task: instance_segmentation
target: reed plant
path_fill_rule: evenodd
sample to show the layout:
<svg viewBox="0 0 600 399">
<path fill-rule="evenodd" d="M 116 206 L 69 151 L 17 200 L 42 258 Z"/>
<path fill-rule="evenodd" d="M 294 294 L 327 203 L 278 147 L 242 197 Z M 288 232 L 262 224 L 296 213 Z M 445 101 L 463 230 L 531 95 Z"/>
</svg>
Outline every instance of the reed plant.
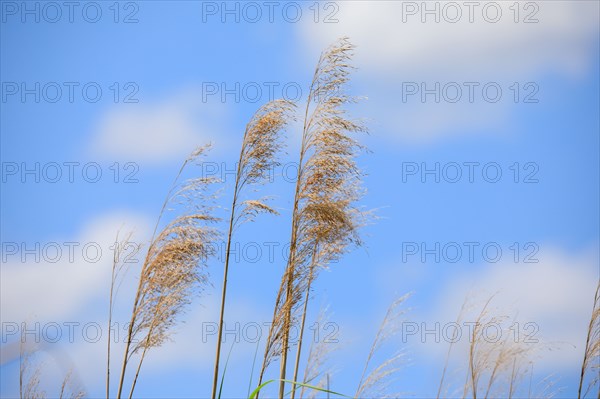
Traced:
<svg viewBox="0 0 600 399">
<path fill-rule="evenodd" d="M 242 200 L 241 196 L 246 186 L 264 183 L 273 169 L 278 164 L 276 157 L 283 146 L 280 133 L 293 118 L 292 112 L 295 106 L 292 102 L 282 100 L 275 100 L 260 108 L 252 118 L 246 127 L 238 160 L 228 228 L 221 296 L 221 300 L 212 389 L 212 399 L 216 399 L 225 308 L 229 265 L 230 263 L 231 245 L 234 232 L 241 224 L 253 220 L 260 213 L 278 214 L 278 212 L 267 204 L 266 198 Z"/>
<path fill-rule="evenodd" d="M 210 187 L 215 182 L 212 178 L 199 177 L 180 182 L 179 178 L 188 165 L 198 162 L 206 151 L 207 147 L 199 147 L 184 161 L 162 206 L 140 273 L 138 285 L 133 303 L 126 339 L 117 394 L 117 399 L 122 397 L 128 367 L 134 356 L 138 355 L 134 376 L 130 384 L 128 397 L 132 398 L 142 365 L 149 350 L 160 346 L 168 339 L 172 329 L 180 315 L 191 301 L 193 295 L 201 290 L 208 282 L 205 265 L 208 259 L 214 252 L 214 244 L 218 236 L 218 231 L 211 225 L 218 220 L 212 215 L 214 206 L 211 205 L 215 194 L 211 194 Z M 169 205 L 183 206 L 183 212 L 166 223 L 159 233 L 158 229 Z M 116 281 L 114 277 L 116 273 L 114 265 L 111 292 Z M 109 364 L 107 376 L 111 373 Z"/>
<path fill-rule="evenodd" d="M 300 333 L 292 380 L 297 381 L 307 307 L 311 286 L 319 271 L 347 251 L 349 245 L 361 245 L 358 229 L 364 222 L 365 213 L 355 206 L 362 193 L 360 183 L 362 174 L 356 165 L 355 158 L 362 147 L 352 134 L 367 131 L 362 123 L 349 117 L 344 106 L 356 102 L 357 98 L 347 95 L 344 90 L 352 68 L 350 62 L 354 47 L 347 38 L 342 38 L 322 53 L 316 67 L 308 93 L 304 114 L 296 184 L 293 205 L 289 256 L 276 299 L 259 378 L 259 385 L 269 364 L 277 357 L 280 361 L 279 384 L 279 396 L 283 398 L 285 391 L 290 333 L 293 326 L 300 324 Z M 296 394 L 293 388 L 291 398 Z"/>
<path fill-rule="evenodd" d="M 294 187 L 290 226 L 289 253 L 278 287 L 274 287 L 273 314 L 260 365 L 257 383 L 253 391 L 253 363 L 248 392 L 248 398 L 257 398 L 264 387 L 276 383 L 279 398 L 312 398 L 319 394 L 358 398 L 373 397 L 399 397 L 401 393 L 390 393 L 404 363 L 405 353 L 400 348 L 387 358 L 379 359 L 383 346 L 393 344 L 406 311 L 407 294 L 392 302 L 376 333 L 353 396 L 343 395 L 332 388 L 332 370 L 324 368 L 332 347 L 322 342 L 311 342 L 302 377 L 300 373 L 305 330 L 313 288 L 320 272 L 354 248 L 363 246 L 360 231 L 373 217 L 358 204 L 365 194 L 362 184 L 364 175 L 357 163 L 357 157 L 367 149 L 359 142 L 360 134 L 368 132 L 365 125 L 348 114 L 348 107 L 361 99 L 347 94 L 355 48 L 348 38 L 341 38 L 323 52 L 317 62 L 301 117 L 296 117 L 297 104 L 277 99 L 259 108 L 246 125 L 239 154 L 228 217 L 224 218 L 226 246 L 220 295 L 218 332 L 212 373 L 211 399 L 220 399 L 219 376 L 226 368 L 221 369 L 222 343 L 231 261 L 231 246 L 236 232 L 244 223 L 254 221 L 259 214 L 279 214 L 267 195 L 257 196 L 258 186 L 265 185 L 284 147 L 284 133 L 298 118 L 301 122 L 297 177 Z M 203 176 L 182 180 L 190 167 L 201 162 L 209 148 L 205 146 L 197 149 L 183 162 L 163 202 L 140 269 L 132 305 L 116 391 L 116 398 L 132 398 L 145 360 L 151 350 L 165 344 L 190 303 L 209 283 L 207 268 L 217 240 L 221 238 L 215 202 L 222 182 Z M 509 334 L 494 342 L 484 339 L 483 326 L 493 323 L 499 325 L 507 321 L 490 307 L 493 297 L 487 300 L 475 318 L 464 357 L 466 361 L 465 373 L 457 392 L 449 395 L 476 398 L 551 396 L 552 379 L 543 380 L 542 393 L 533 393 L 532 347 L 509 341 Z M 578 397 L 583 399 L 598 384 L 600 353 L 600 282 L 594 297 L 580 373 Z M 108 330 L 106 368 L 106 399 L 111 398 L 111 353 L 111 328 L 120 286 L 128 269 L 121 252 L 123 248 L 131 248 L 132 235 L 117 236 L 111 275 L 108 305 Z M 21 399 L 46 397 L 40 386 L 40 367 L 34 368 L 31 354 L 21 348 L 19 386 Z M 456 341 L 450 342 L 437 387 L 437 398 L 447 395 L 449 363 Z M 66 375 L 60 389 L 60 397 L 81 398 L 84 392 L 73 387 L 71 374 Z M 279 361 L 278 378 L 265 379 L 270 366 Z M 298 328 L 299 336 L 294 355 L 290 336 L 293 328 Z M 470 307 L 463 305 L 455 324 L 465 319 Z M 142 246 L 134 245 L 134 254 L 141 252 Z M 321 313 L 320 320 L 326 319 L 325 313 Z"/>
</svg>

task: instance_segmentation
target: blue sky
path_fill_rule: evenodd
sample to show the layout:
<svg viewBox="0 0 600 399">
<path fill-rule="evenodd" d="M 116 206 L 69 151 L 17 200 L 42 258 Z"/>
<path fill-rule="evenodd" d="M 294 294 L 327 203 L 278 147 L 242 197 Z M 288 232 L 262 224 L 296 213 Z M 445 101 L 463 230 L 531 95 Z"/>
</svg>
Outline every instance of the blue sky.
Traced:
<svg viewBox="0 0 600 399">
<path fill-rule="evenodd" d="M 339 336 L 329 362 L 334 390 L 353 394 L 376 329 L 392 299 L 412 291 L 404 321 L 430 327 L 455 320 L 467 296 L 480 306 L 495 291 L 494 312 L 537 327 L 534 383 L 553 373 L 562 398 L 575 395 L 583 342 L 599 273 L 599 75 L 598 3 L 587 1 L 520 2 L 518 17 L 512 2 L 481 2 L 472 13 L 462 3 L 428 2 L 440 15 L 423 13 L 421 2 L 275 2 L 272 23 L 266 3 L 174 1 L 75 2 L 71 23 L 68 7 L 61 3 L 1 1 L 0 39 L 2 188 L 0 193 L 2 257 L 1 280 L 2 341 L 1 396 L 18 397 L 18 359 L 14 359 L 15 324 L 40 322 L 38 359 L 44 363 L 43 380 L 49 396 L 56 395 L 61 373 L 72 367 L 77 382 L 93 397 L 103 396 L 105 341 L 89 342 L 80 331 L 86 323 L 105 324 L 111 260 L 110 247 L 118 230 L 134 230 L 136 243 L 147 240 L 170 183 L 186 155 L 198 145 L 214 143 L 205 164 L 189 171 L 190 176 L 233 168 L 246 122 L 260 105 L 277 96 L 295 97 L 298 86 L 304 99 L 319 53 L 339 36 L 348 36 L 357 45 L 351 93 L 369 98 L 352 108 L 353 115 L 367 119 L 371 134 L 360 139 L 373 151 L 358 159 L 366 173 L 364 206 L 377 210 L 378 220 L 364 229 L 366 247 L 351 252 L 318 278 L 310 308 L 311 321 L 324 306 Z M 227 336 L 226 351 L 236 337 L 223 396 L 242 397 L 246 394 L 255 346 L 241 331 L 268 322 L 285 259 L 293 181 L 282 176 L 283 166 L 261 193 L 274 194 L 281 217 L 264 216 L 238 233 L 240 259 L 232 269 L 227 323 L 241 330 Z M 137 397 L 208 397 L 215 337 L 202 335 L 216 320 L 222 264 L 215 259 L 209 264 L 212 286 L 194 301 L 170 343 L 150 354 L 135 392 Z M 428 337 L 398 335 L 383 348 L 378 361 L 402 349 L 406 358 L 393 389 L 415 398 L 435 396 L 448 344 Z M 461 343 L 454 351 L 448 395 L 456 396 L 465 372 L 465 348 Z M 136 278 L 133 271 L 125 282 L 118 302 L 117 321 L 125 322 Z M 296 160 L 300 135 L 295 125 L 287 133 L 286 167 Z M 42 330 L 51 323 L 60 324 L 61 340 L 51 344 Z M 233 182 L 227 174 L 221 205 L 227 207 Z M 65 322 L 80 323 L 70 343 Z M 438 245 L 440 259 L 421 253 Z M 98 256 L 81 251 L 91 245 L 102 250 Z M 497 259 L 481 248 L 502 249 Z M 440 87 L 437 94 L 420 95 L 423 88 L 433 89 Z M 70 260 L 66 243 L 78 243 Z M 458 246 L 463 252 L 454 263 L 454 251 Z M 123 348 L 116 344 L 115 359 L 120 358 Z M 474 245 L 473 259 L 468 259 L 468 245 Z M 22 95 L 23 84 L 35 93 Z M 440 174 L 421 174 L 437 167 Z M 491 101 L 497 87 L 503 94 Z M 227 15 L 225 6 L 240 13 Z M 97 87 L 103 93 L 93 102 Z M 302 10 L 296 22 L 292 12 Z M 408 87 L 420 90 L 410 96 Z"/>
</svg>

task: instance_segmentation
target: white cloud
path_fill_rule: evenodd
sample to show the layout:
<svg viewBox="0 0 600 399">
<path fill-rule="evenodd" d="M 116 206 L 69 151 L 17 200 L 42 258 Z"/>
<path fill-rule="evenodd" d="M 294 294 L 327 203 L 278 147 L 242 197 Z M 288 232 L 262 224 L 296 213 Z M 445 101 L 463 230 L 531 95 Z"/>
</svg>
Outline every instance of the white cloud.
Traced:
<svg viewBox="0 0 600 399">
<path fill-rule="evenodd" d="M 69 320 L 80 315 L 83 310 L 89 309 L 89 304 L 93 301 L 107 296 L 113 257 L 112 250 L 118 231 L 122 235 L 131 230 L 137 232 L 132 239 L 141 243 L 147 233 L 151 222 L 139 215 L 120 213 L 113 213 L 93 221 L 83 228 L 78 237 L 66 238 L 59 238 L 39 243 L 38 259 L 32 254 L 27 254 L 24 259 L 21 250 L 14 254 L 3 254 L 6 258 L 2 265 L 1 276 L 1 308 L 2 321 L 19 323 L 32 321 L 47 322 L 60 322 Z M 25 248 L 32 249 L 36 246 L 29 242 Z"/>
<path fill-rule="evenodd" d="M 19 354 L 19 333 L 25 334 L 26 344 L 39 350 L 39 360 L 43 362 L 43 383 L 60 380 L 72 369 L 75 383 L 85 388 L 95 385 L 103 363 L 89 362 L 88 359 L 102 359 L 105 352 L 105 339 L 94 344 L 76 345 L 86 334 L 93 338 L 98 331 L 96 325 L 103 328 L 107 315 L 107 301 L 113 257 L 112 249 L 118 232 L 120 237 L 133 231 L 132 242 L 143 244 L 147 241 L 152 222 L 142 215 L 129 212 L 112 212 L 100 216 L 87 223 L 75 237 L 55 237 L 40 244 L 36 253 L 29 253 L 23 260 L 21 251 L 13 254 L 5 253 L 0 274 L 0 311 L 2 326 L 2 350 L 1 365 L 12 364 Z M 125 302 L 134 287 L 127 284 L 120 291 L 119 295 Z M 15 386 L 12 381 L 2 389 L 3 395 L 10 395 Z M 26 249 L 35 249 L 35 243 L 27 243 Z M 132 261 L 142 259 L 138 256 L 128 258 Z M 51 392 L 55 392 L 56 386 L 50 386 Z M 132 254 L 125 248 L 124 255 Z M 128 278 L 136 278 L 131 272 Z M 54 340 L 60 340 L 58 344 L 53 344 Z M 98 332 L 104 336 L 105 331 Z"/>
<path fill-rule="evenodd" d="M 132 161 L 156 163 L 183 158 L 197 146 L 222 140 L 221 127 L 225 119 L 225 104 L 203 102 L 200 91 L 190 89 L 163 101 L 153 103 L 143 102 L 136 104 L 120 104 L 109 110 L 100 120 L 91 142 L 91 151 L 100 156 Z"/>
<path fill-rule="evenodd" d="M 349 36 L 357 46 L 356 64 L 360 69 L 358 76 L 365 78 L 360 94 L 368 95 L 370 99 L 366 106 L 371 117 L 380 123 L 393 138 L 411 141 L 428 141 L 444 136 L 471 133 L 508 131 L 511 112 L 516 106 L 513 101 L 512 83 L 538 82 L 547 76 L 578 77 L 589 71 L 598 35 L 598 3 L 584 1 L 520 2 L 519 23 L 514 23 L 514 2 L 478 2 L 472 13 L 474 22 L 469 22 L 469 7 L 463 2 L 434 2 L 353 1 L 338 2 L 339 10 L 334 16 L 339 22 L 315 24 L 311 18 L 304 19 L 299 31 L 311 54 L 315 54 L 341 36 Z M 438 105 L 430 98 L 423 104 L 417 95 L 407 102 L 402 102 L 403 82 L 427 82 L 428 88 L 439 82 L 443 85 L 449 82 L 479 82 L 478 96 L 473 103 L 469 103 L 466 87 L 460 102 L 452 103 L 442 100 Z M 480 88 L 487 82 L 498 82 L 504 91 L 500 102 L 489 103 L 482 99 Z M 486 4 L 494 4 L 501 8 L 502 15 L 496 24 L 485 21 L 483 9 Z M 423 6 L 432 9 L 437 6 L 439 10 L 440 22 L 436 24 L 434 15 L 422 15 Z M 538 23 L 522 23 L 523 19 L 532 13 Z M 487 7 L 486 18 L 495 18 L 494 7 Z M 462 14 L 456 23 L 447 22 L 455 17 L 457 8 Z"/>
<path fill-rule="evenodd" d="M 359 46 L 358 61 L 367 67 L 397 74 L 429 71 L 435 75 L 457 73 L 472 77 L 488 74 L 500 79 L 499 74 L 514 77 L 515 72 L 526 75 L 554 68 L 569 72 L 577 70 L 589 61 L 589 47 L 596 38 L 598 3 L 582 1 L 535 2 L 539 10 L 533 8 L 521 9 L 519 19 L 523 20 L 525 16 L 534 13 L 537 23 L 514 23 L 513 3 L 503 2 L 484 2 L 473 10 L 473 22 L 469 22 L 469 8 L 463 2 L 438 1 L 425 5 L 421 2 L 379 2 L 358 1 L 339 3 L 339 12 L 335 16 L 340 22 L 328 24 L 315 24 L 310 21 L 302 26 L 302 32 L 306 39 L 320 47 L 325 46 L 337 37 L 347 35 Z M 489 7 L 487 12 L 483 12 L 485 3 L 495 3 L 501 10 L 502 16 L 497 23 L 486 22 L 484 15 L 494 18 L 494 7 Z M 434 15 L 423 15 L 424 7 L 433 9 L 437 4 L 441 21 L 436 24 Z M 446 22 L 453 18 L 457 9 L 463 14 L 456 23 Z M 409 12 L 415 5 L 418 9 L 414 15 Z"/>
<path fill-rule="evenodd" d="M 580 364 L 595 291 L 598 280 L 598 252 L 594 251 L 576 254 L 569 254 L 554 248 L 539 253 L 539 263 L 512 263 L 508 262 L 482 265 L 477 271 L 472 269 L 457 274 L 446 282 L 436 298 L 430 311 L 423 312 L 420 316 L 429 323 L 436 321 L 443 323 L 454 322 L 467 296 L 472 295 L 478 300 L 468 321 L 475 321 L 475 317 L 487 299 L 494 294 L 491 306 L 498 315 L 513 317 L 519 324 L 517 337 L 522 343 L 527 336 L 555 349 L 551 351 L 540 351 L 541 361 L 536 363 L 541 370 L 571 372 L 576 369 Z M 434 356 L 438 359 L 446 353 L 447 343 L 442 345 L 434 344 L 417 345 L 416 349 Z M 536 323 L 526 328 L 527 322 Z M 536 345 L 541 349 L 543 345 Z"/>
</svg>

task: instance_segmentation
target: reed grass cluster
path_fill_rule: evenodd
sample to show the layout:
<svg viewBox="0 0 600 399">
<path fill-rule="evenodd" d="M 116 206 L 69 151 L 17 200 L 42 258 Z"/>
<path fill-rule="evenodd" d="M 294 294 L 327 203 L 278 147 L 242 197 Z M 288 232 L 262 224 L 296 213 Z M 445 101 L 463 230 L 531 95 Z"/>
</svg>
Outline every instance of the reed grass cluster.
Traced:
<svg viewBox="0 0 600 399">
<path fill-rule="evenodd" d="M 509 398 L 515 397 L 516 390 L 522 382 L 528 361 L 531 357 L 533 350 L 531 346 L 512 338 L 508 331 L 496 331 L 492 341 L 484 339 L 483 328 L 489 325 L 502 326 L 508 317 L 500 317 L 491 312 L 489 307 L 493 297 L 490 297 L 477 316 L 469 338 L 468 366 L 467 381 L 464 386 L 463 397 L 469 396 L 475 399 L 479 397 L 488 398 L 502 396 Z"/>
<path fill-rule="evenodd" d="M 211 399 L 220 398 L 224 372 L 221 368 L 223 325 L 227 307 L 228 278 L 231 272 L 231 244 L 237 230 L 261 214 L 279 215 L 267 195 L 260 195 L 285 145 L 284 134 L 293 121 L 300 120 L 302 126 L 297 178 L 293 193 L 289 242 L 289 256 L 283 268 L 279 287 L 273 287 L 274 303 L 272 320 L 262 354 L 256 383 L 250 377 L 249 398 L 257 398 L 264 386 L 278 384 L 278 398 L 312 398 L 319 394 L 337 395 L 331 380 L 333 373 L 325 367 L 332 347 L 320 342 L 311 344 L 302 376 L 300 372 L 306 322 L 312 290 L 319 273 L 352 249 L 362 245 L 360 230 L 373 216 L 358 204 L 366 191 L 362 188 L 363 173 L 357 165 L 357 157 L 367 149 L 358 140 L 367 130 L 363 123 L 348 114 L 347 106 L 361 100 L 348 94 L 354 47 L 347 38 L 341 38 L 322 53 L 315 68 L 302 114 L 297 116 L 297 104 L 277 99 L 259 108 L 247 124 L 242 139 L 231 200 L 224 228 L 220 229 L 215 204 L 221 182 L 205 177 L 197 177 L 182 181 L 183 174 L 206 155 L 209 147 L 199 147 L 183 162 L 163 203 L 138 276 L 138 284 L 132 301 L 127 334 L 116 388 L 112 376 L 110 329 L 120 287 L 127 268 L 119 251 L 131 243 L 131 235 L 118 236 L 111 276 L 108 306 L 108 328 L 106 374 L 106 397 L 132 398 L 145 360 L 151 350 L 164 344 L 194 298 L 209 284 L 208 261 L 214 253 L 214 242 L 224 235 L 227 245 L 223 264 L 218 329 L 211 389 Z M 454 344 L 449 345 L 438 386 L 438 398 L 448 395 L 477 398 L 532 396 L 532 348 L 510 342 L 507 338 L 491 344 L 482 339 L 481 326 L 490 322 L 501 323 L 505 321 L 490 309 L 491 297 L 477 315 L 466 356 L 468 360 L 461 391 L 454 393 L 448 391 L 449 362 Z M 380 362 L 378 354 L 384 345 L 393 344 L 405 311 L 406 294 L 393 302 L 384 317 L 369 350 L 353 398 L 398 397 L 402 394 L 390 391 L 404 364 L 405 354 L 400 348 L 391 356 Z M 600 352 L 600 283 L 595 295 L 580 375 L 579 398 L 586 397 L 598 383 Z M 20 374 L 20 398 L 42 398 L 46 395 L 40 388 L 40 370 L 32 367 L 30 356 L 22 351 Z M 70 387 L 70 375 L 66 375 L 60 390 L 60 398 L 66 397 Z M 295 349 L 290 341 L 290 333 L 294 327 L 300 332 Z M 278 363 L 277 377 L 266 380 L 271 365 Z M 70 398 L 80 398 L 84 393 L 74 388 Z M 463 306 L 457 321 L 464 319 L 467 308 Z M 522 388 L 529 376 L 529 390 Z M 141 246 L 135 246 L 135 253 L 142 252 Z M 552 396 L 546 389 L 541 396 Z"/>
<path fill-rule="evenodd" d="M 341 256 L 350 244 L 360 245 L 358 229 L 364 221 L 364 213 L 354 205 L 361 195 L 360 183 L 361 173 L 356 165 L 355 157 L 362 147 L 351 134 L 367 130 L 360 122 L 350 119 L 343 106 L 355 102 L 355 98 L 348 96 L 344 89 L 352 69 L 350 62 L 354 48 L 347 38 L 343 38 L 324 52 L 317 63 L 306 101 L 293 207 L 289 257 L 275 302 L 273 317 L 266 344 L 259 380 L 259 386 L 269 364 L 278 357 L 280 361 L 280 381 L 279 396 L 284 397 L 288 362 L 290 329 L 300 323 L 300 333 L 292 380 L 297 381 L 307 308 L 311 286 L 320 269 Z M 291 396 L 295 396 L 295 388 Z"/>
<path fill-rule="evenodd" d="M 196 162 L 205 154 L 207 147 L 199 147 L 183 163 L 163 204 L 141 269 L 127 333 L 117 392 L 117 397 L 121 399 L 126 381 L 128 367 L 133 359 L 134 355 L 138 355 L 133 378 L 131 380 L 128 397 L 132 398 L 142 365 L 149 350 L 161 346 L 169 337 L 178 318 L 192 299 L 208 282 L 206 263 L 215 250 L 213 244 L 218 236 L 218 231 L 212 226 L 218 219 L 212 215 L 214 195 L 210 190 L 210 186 L 215 183 L 214 179 L 199 177 L 180 182 L 179 178 L 187 166 Z M 182 213 L 166 222 L 159 233 L 158 229 L 167 210 L 167 206 L 182 207 Z M 115 262 L 112 275 L 109 316 L 112 312 L 115 292 L 114 288 L 121 266 Z M 107 367 L 107 397 L 110 396 L 110 359 Z M 110 357 L 110 345 L 108 351 L 108 360 Z M 116 254 L 115 259 L 123 258 Z"/>
<path fill-rule="evenodd" d="M 404 302 L 408 299 L 409 295 L 407 294 L 395 300 L 390 306 L 377 332 L 366 361 L 354 398 L 377 397 L 398 397 L 400 393 L 392 394 L 387 392 L 389 385 L 393 382 L 393 378 L 400 370 L 401 362 L 405 354 L 401 351 L 393 355 L 369 371 L 371 364 L 376 353 L 386 341 L 390 340 L 398 334 L 402 317 L 405 313 Z"/>
<path fill-rule="evenodd" d="M 212 398 L 216 399 L 223 326 L 226 301 L 227 282 L 233 234 L 237 227 L 246 222 L 251 221 L 260 213 L 279 214 L 276 210 L 269 206 L 264 198 L 241 200 L 244 186 L 264 183 L 270 171 L 277 165 L 276 156 L 283 146 L 280 133 L 293 117 L 294 104 L 288 101 L 280 100 L 275 100 L 260 108 L 252 118 L 245 130 L 238 162 L 229 222 L 222 287 L 220 312 L 212 390 Z"/>
</svg>

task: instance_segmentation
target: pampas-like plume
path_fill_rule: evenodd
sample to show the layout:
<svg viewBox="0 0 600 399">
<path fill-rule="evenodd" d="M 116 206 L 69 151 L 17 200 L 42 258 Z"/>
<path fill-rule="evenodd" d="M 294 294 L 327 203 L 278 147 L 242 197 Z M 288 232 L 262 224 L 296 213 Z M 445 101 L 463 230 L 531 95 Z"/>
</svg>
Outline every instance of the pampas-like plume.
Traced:
<svg viewBox="0 0 600 399">
<path fill-rule="evenodd" d="M 113 257 L 113 265 L 112 269 L 109 299 L 109 305 L 107 327 L 107 358 L 106 381 L 106 399 L 109 399 L 110 395 L 111 346 L 111 335 L 112 317 L 115 301 L 123 276 L 128 269 L 129 263 L 127 263 L 123 255 L 124 249 L 132 248 L 132 252 L 128 256 L 136 256 L 141 248 L 140 244 L 134 244 L 131 240 L 132 233 L 130 233 L 120 241 L 118 233 L 115 242 Z"/>
<path fill-rule="evenodd" d="M 489 308 L 493 295 L 486 302 L 476 319 L 471 329 L 468 359 L 468 372 L 463 392 L 463 398 L 470 394 L 475 399 L 479 396 L 484 398 L 501 396 L 509 398 L 514 396 L 521 379 L 524 375 L 523 366 L 532 354 L 534 348 L 526 342 L 511 339 L 510 334 L 502 329 L 502 324 L 508 318 L 494 315 L 490 312 Z M 489 338 L 484 331 L 485 327 L 493 325 L 497 328 L 496 332 L 497 336 Z M 500 386 L 507 391 L 494 392 L 495 386 Z"/>
<path fill-rule="evenodd" d="M 61 387 L 59 399 L 83 399 L 85 396 L 85 391 L 78 389 L 75 385 L 72 380 L 72 370 L 67 373 L 67 374 L 63 380 Z"/>
<path fill-rule="evenodd" d="M 456 341 L 453 336 L 451 340 L 446 355 L 446 356 L 442 373 L 440 381 L 436 398 L 437 399 L 441 398 L 442 389 L 444 385 L 444 382 L 447 370 L 451 352 Z M 465 311 L 467 307 L 467 300 L 465 299 L 462 306 L 454 325 L 459 325 L 462 320 Z"/>
<path fill-rule="evenodd" d="M 20 364 L 19 375 L 19 393 L 20 399 L 45 399 L 47 396 L 45 391 L 41 390 L 40 386 L 41 380 L 41 365 L 33 366 L 33 359 L 38 349 L 35 347 L 26 348 L 26 341 L 22 335 L 20 346 L 20 355 L 19 360 Z M 72 379 L 72 370 L 69 370 L 62 381 L 59 396 L 53 396 L 62 399 L 81 399 L 85 396 L 85 392 L 76 386 Z"/>
<path fill-rule="evenodd" d="M 331 353 L 336 348 L 331 344 L 335 343 L 326 339 L 319 339 L 315 341 L 311 341 L 309 352 L 304 372 L 303 383 L 318 387 L 324 389 L 329 389 L 328 385 L 330 374 L 330 370 L 324 369 L 324 364 Z M 328 318 L 326 308 L 320 311 L 317 321 L 319 326 L 324 325 Z M 313 389 L 306 398 L 310 399 L 314 399 L 319 392 Z M 302 386 L 299 397 L 304 398 L 306 386 Z"/>
<path fill-rule="evenodd" d="M 215 399 L 217 387 L 226 296 L 231 243 L 233 233 L 237 226 L 248 221 L 252 221 L 255 216 L 261 213 L 277 214 L 277 212 L 266 204 L 264 200 L 246 200 L 239 203 L 242 190 L 246 184 L 257 184 L 264 183 L 270 171 L 278 164 L 275 157 L 282 147 L 279 133 L 288 123 L 292 119 L 293 103 L 282 100 L 276 100 L 266 104 L 257 111 L 246 127 L 244 135 L 238 163 L 230 217 L 222 287 L 220 313 L 212 391 L 212 398 Z"/>
<path fill-rule="evenodd" d="M 588 327 L 584 357 L 582 362 L 579 386 L 578 391 L 578 398 L 584 398 L 589 392 L 600 380 L 600 282 L 599 280 L 594 299 L 594 304 L 592 309 L 592 313 Z M 584 382 L 587 372 L 591 372 L 594 377 L 590 381 L 586 390 L 582 396 L 582 391 Z M 598 392 L 598 399 L 600 399 L 600 386 Z"/>
<path fill-rule="evenodd" d="M 362 195 L 360 187 L 361 173 L 355 163 L 355 157 L 363 147 L 348 134 L 367 130 L 358 122 L 350 120 L 343 106 L 358 100 L 344 93 L 344 86 L 347 82 L 352 68 L 349 64 L 354 47 L 347 38 L 342 38 L 323 53 L 318 62 L 310 88 L 305 112 L 297 180 L 294 199 L 290 245 L 290 253 L 276 300 L 273 319 L 266 346 L 259 382 L 266 368 L 275 357 L 280 356 L 280 383 L 279 398 L 284 396 L 287 359 L 289 348 L 289 334 L 291 327 L 297 323 L 297 312 L 307 292 L 319 269 L 343 254 L 351 243 L 360 244 L 356 232 L 362 221 L 363 213 L 354 207 L 354 203 Z"/>
<path fill-rule="evenodd" d="M 208 186 L 215 180 L 204 178 L 192 179 L 179 186 L 177 183 L 182 172 L 189 163 L 194 162 L 205 152 L 206 147 L 200 147 L 184 162 L 164 203 L 142 268 L 138 286 L 134 300 L 122 365 L 117 398 L 121 398 L 127 366 L 133 355 L 140 354 L 140 356 L 128 398 L 132 396 L 143 361 L 149 349 L 160 346 L 168 339 L 172 328 L 178 317 L 189 303 L 195 291 L 206 283 L 207 277 L 203 267 L 207 259 L 214 251 L 212 244 L 217 236 L 216 230 L 208 225 L 217 220 L 211 214 L 212 206 L 209 205 L 212 196 L 207 195 Z M 157 236 L 156 232 L 160 221 L 168 204 L 179 204 L 186 205 L 186 212 L 167 224 Z"/>
<path fill-rule="evenodd" d="M 391 397 L 386 395 L 385 391 L 391 382 L 390 377 L 396 373 L 399 369 L 399 363 L 403 357 L 403 353 L 399 352 L 386 360 L 367 374 L 371 362 L 375 354 L 383 344 L 398 333 L 400 326 L 400 318 L 406 311 L 402 306 L 405 301 L 410 297 L 409 293 L 397 299 L 390 305 L 377 333 L 372 345 L 364 367 L 362 375 L 354 398 L 373 397 Z"/>
<path fill-rule="evenodd" d="M 42 399 L 46 398 L 46 393 L 39 388 L 40 382 L 41 368 L 38 366 L 32 369 L 32 359 L 33 351 L 25 350 L 24 340 L 21 339 L 20 347 L 19 368 L 19 391 L 20 399 Z"/>
</svg>

